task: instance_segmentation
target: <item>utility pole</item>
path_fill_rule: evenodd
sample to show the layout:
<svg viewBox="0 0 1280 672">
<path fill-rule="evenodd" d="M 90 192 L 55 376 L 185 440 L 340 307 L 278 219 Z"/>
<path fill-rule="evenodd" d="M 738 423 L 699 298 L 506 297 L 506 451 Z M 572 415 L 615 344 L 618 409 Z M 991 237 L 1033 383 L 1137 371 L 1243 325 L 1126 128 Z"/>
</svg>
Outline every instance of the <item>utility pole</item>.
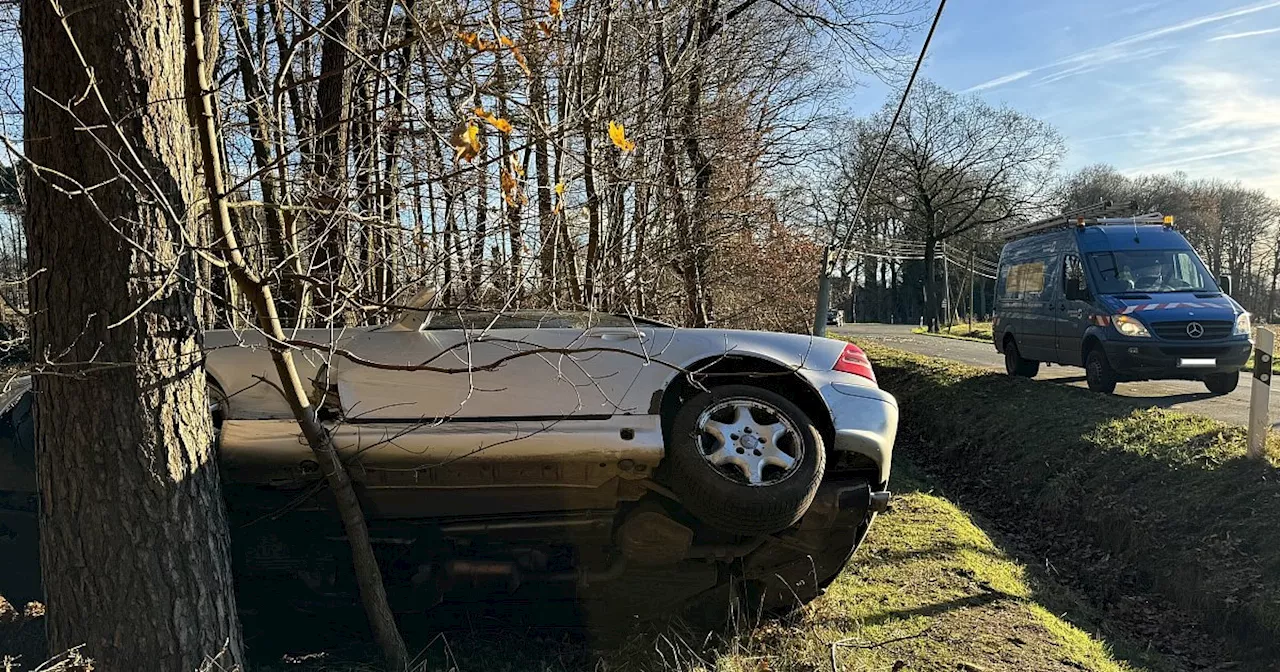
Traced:
<svg viewBox="0 0 1280 672">
<path fill-rule="evenodd" d="M 812 332 L 814 336 L 825 337 L 827 322 L 827 314 L 829 309 L 830 279 L 831 248 L 827 245 L 824 249 L 818 277 L 818 291 L 816 309 Z"/>
<path fill-rule="evenodd" d="M 968 328 L 969 336 L 973 335 L 973 316 L 975 305 L 975 276 L 976 250 L 971 249 L 969 262 L 970 300 L 968 310 Z"/>
<path fill-rule="evenodd" d="M 946 322 L 948 331 L 950 331 L 953 321 L 953 313 L 951 303 L 951 298 L 949 280 L 949 265 L 945 241 L 941 243 L 943 253 L 944 269 L 944 297 L 943 306 L 947 313 L 948 318 Z"/>
</svg>

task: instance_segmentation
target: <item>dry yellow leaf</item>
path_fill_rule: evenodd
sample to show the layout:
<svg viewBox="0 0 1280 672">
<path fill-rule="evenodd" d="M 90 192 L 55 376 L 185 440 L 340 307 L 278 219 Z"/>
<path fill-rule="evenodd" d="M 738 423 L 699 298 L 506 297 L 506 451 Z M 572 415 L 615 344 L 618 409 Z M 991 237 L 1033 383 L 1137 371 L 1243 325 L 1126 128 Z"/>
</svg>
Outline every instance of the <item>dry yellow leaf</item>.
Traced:
<svg viewBox="0 0 1280 672">
<path fill-rule="evenodd" d="M 477 33 L 471 32 L 457 32 L 456 35 L 458 39 L 468 46 L 480 51 L 485 51 L 491 48 L 492 44 L 482 39 Z"/>
<path fill-rule="evenodd" d="M 526 75 L 532 75 L 531 71 L 519 47 L 512 47 L 511 51 L 513 56 Z"/>
<path fill-rule="evenodd" d="M 556 18 L 562 18 L 562 0 L 549 0 L 549 8 L 548 12 L 549 16 Z"/>
<path fill-rule="evenodd" d="M 480 107 L 473 109 L 475 115 L 496 129 L 505 134 L 509 134 L 513 130 L 513 126 L 508 120 L 498 117 L 486 111 Z"/>
<path fill-rule="evenodd" d="M 450 143 L 455 152 L 455 160 L 471 162 L 478 156 L 481 149 L 478 133 L 480 129 L 473 123 L 460 123 L 454 129 L 450 137 Z"/>
<path fill-rule="evenodd" d="M 520 187 L 520 183 L 514 172 L 505 167 L 500 172 L 500 185 L 503 198 L 507 205 L 513 207 L 518 207 L 528 203 L 527 198 Z"/>
<path fill-rule="evenodd" d="M 629 152 L 635 150 L 636 144 L 625 137 L 625 130 L 622 124 L 615 121 L 609 121 L 608 134 L 610 139 L 614 145 L 624 152 Z"/>
</svg>

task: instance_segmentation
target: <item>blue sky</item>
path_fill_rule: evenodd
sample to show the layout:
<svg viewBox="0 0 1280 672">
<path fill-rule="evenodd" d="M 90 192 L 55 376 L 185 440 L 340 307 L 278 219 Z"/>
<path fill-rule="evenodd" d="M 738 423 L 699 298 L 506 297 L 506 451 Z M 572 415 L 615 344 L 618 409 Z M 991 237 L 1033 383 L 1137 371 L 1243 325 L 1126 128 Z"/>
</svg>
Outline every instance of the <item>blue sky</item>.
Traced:
<svg viewBox="0 0 1280 672">
<path fill-rule="evenodd" d="M 1127 173 L 1182 171 L 1193 177 L 1221 177 L 1263 189 L 1280 198 L 1280 0 L 949 0 L 922 75 L 952 90 L 975 93 L 994 105 L 1003 103 L 1056 125 L 1068 144 L 1067 169 L 1095 163 L 1108 163 Z M 854 107 L 861 113 L 878 108 L 893 92 L 878 84 L 859 90 Z"/>
</svg>

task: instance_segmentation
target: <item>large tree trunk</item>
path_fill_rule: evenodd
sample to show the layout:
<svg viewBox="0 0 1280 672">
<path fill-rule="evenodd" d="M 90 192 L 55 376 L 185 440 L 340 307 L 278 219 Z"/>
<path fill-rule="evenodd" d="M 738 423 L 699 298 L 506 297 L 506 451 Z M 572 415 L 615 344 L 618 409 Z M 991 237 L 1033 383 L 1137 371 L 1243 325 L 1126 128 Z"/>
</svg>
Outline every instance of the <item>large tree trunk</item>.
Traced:
<svg viewBox="0 0 1280 672">
<path fill-rule="evenodd" d="M 925 241 L 924 254 L 924 277 L 923 281 L 924 297 L 924 318 L 929 332 L 939 332 L 940 303 L 936 283 L 935 274 L 937 251 L 937 241 L 928 237 Z"/>
<path fill-rule="evenodd" d="M 195 670 L 215 658 L 225 670 L 241 662 L 241 641 L 232 589 L 227 529 L 216 466 L 191 278 L 196 266 L 182 239 L 194 180 L 192 148 L 184 106 L 183 13 L 174 3 L 61 2 L 74 47 L 52 1 L 27 0 L 21 20 L 25 53 L 25 149 L 37 172 L 29 182 L 27 220 L 33 347 L 52 361 L 34 383 L 43 560 L 50 648 L 56 650 L 83 644 L 99 670 Z M 90 196 L 66 194 L 79 188 L 61 175 L 95 188 Z M 85 66 L 93 69 L 95 88 L 91 88 Z M 133 172 L 133 180 L 118 179 L 121 171 Z M 73 104 L 74 117 L 59 104 Z"/>
</svg>

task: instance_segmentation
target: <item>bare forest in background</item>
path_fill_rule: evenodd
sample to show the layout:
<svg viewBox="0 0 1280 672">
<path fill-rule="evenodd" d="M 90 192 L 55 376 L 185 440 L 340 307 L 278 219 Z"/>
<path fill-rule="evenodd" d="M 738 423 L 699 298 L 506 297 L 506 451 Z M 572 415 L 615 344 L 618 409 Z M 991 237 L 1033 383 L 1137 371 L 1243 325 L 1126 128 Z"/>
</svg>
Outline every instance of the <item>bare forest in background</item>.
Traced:
<svg viewBox="0 0 1280 672">
<path fill-rule="evenodd" d="M 1218 180 L 1194 180 L 1181 174 L 1127 177 L 1103 165 L 1062 176 L 1064 143 L 1051 126 L 1017 112 L 920 82 L 888 144 L 875 182 L 867 184 L 893 106 L 862 119 L 845 112 L 864 79 L 877 76 L 897 87 L 924 7 L 913 0 L 844 3 L 749 0 L 722 5 L 719 0 L 443 3 L 414 0 L 226 0 L 206 3 L 212 71 L 231 207 L 246 255 L 275 285 L 285 325 L 355 325 L 385 321 L 424 287 L 445 287 L 447 304 L 505 309 L 544 307 L 637 313 L 681 324 L 803 331 L 811 321 L 821 248 L 833 245 L 840 284 L 832 301 L 852 320 L 909 322 L 944 314 L 943 293 L 954 310 L 990 313 L 1000 230 L 1010 223 L 1104 198 L 1174 214 L 1213 271 L 1235 275 L 1238 300 L 1264 320 L 1275 314 L 1280 251 L 1275 202 L 1265 193 Z M 11 155 L 0 176 L 0 315 L 12 360 L 21 360 L 26 268 L 20 178 L 22 79 L 17 3 L 3 3 L 2 124 Z M 201 319 L 207 327 L 247 326 L 245 299 L 218 265 L 198 262 Z M 198 244 L 213 250 L 217 237 L 207 218 L 199 218 Z M 865 187 L 868 195 L 856 221 L 851 216 Z"/>
</svg>

